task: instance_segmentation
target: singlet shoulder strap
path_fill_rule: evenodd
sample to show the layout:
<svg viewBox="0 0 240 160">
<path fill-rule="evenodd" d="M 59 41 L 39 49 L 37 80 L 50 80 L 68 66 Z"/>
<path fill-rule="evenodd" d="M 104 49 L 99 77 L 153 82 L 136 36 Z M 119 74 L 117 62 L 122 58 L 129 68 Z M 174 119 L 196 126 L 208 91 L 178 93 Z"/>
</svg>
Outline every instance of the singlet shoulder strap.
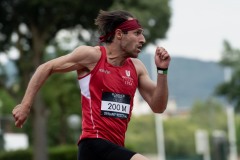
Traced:
<svg viewBox="0 0 240 160">
<path fill-rule="evenodd" d="M 104 46 L 100 46 L 101 54 L 102 52 L 102 57 L 100 58 L 106 58 L 106 50 Z"/>
</svg>

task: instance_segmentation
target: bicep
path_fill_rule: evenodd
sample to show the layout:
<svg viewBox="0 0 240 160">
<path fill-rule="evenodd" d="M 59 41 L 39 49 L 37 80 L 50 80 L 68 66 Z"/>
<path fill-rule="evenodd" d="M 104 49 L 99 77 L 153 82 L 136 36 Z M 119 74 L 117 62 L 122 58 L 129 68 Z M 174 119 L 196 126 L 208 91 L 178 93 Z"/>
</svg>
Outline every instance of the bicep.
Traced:
<svg viewBox="0 0 240 160">
<path fill-rule="evenodd" d="M 146 102 L 150 103 L 151 99 L 152 95 L 153 97 L 153 92 L 156 85 L 150 78 L 148 75 L 141 75 L 143 76 L 139 77 L 139 86 L 138 88 L 141 95 L 144 99 Z"/>
<path fill-rule="evenodd" d="M 92 64 L 93 64 L 101 57 L 97 56 L 101 54 L 98 54 L 96 49 L 97 48 L 84 46 L 85 47 L 80 47 L 76 49 L 71 53 L 66 55 L 52 60 L 46 63 L 47 66 L 48 64 L 50 68 L 52 73 L 57 72 L 68 72 L 76 70 L 79 70 L 83 68 L 87 68 Z"/>
<path fill-rule="evenodd" d="M 150 78 L 146 68 L 141 62 L 137 67 L 138 73 L 138 78 L 139 76 L 138 80 L 139 84 L 138 89 L 141 95 L 144 98 L 145 102 L 146 100 L 149 104 L 151 100 L 152 95 L 153 97 L 153 92 L 156 86 L 156 82 L 155 84 Z"/>
</svg>

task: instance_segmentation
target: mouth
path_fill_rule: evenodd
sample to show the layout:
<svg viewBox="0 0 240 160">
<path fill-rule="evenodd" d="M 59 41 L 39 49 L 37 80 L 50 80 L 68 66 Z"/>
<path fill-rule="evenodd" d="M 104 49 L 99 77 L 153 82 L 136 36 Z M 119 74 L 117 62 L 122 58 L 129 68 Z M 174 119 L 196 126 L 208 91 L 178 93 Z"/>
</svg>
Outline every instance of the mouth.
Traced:
<svg viewBox="0 0 240 160">
<path fill-rule="evenodd" d="M 137 48 L 138 52 L 141 52 L 142 48 L 142 46 L 138 46 Z"/>
</svg>

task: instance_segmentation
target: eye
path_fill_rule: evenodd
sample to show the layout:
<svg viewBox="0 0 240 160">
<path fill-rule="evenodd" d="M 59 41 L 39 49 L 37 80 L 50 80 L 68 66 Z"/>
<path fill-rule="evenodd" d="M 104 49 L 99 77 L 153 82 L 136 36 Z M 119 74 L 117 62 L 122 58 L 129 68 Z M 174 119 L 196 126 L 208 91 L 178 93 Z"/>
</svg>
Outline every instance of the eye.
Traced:
<svg viewBox="0 0 240 160">
<path fill-rule="evenodd" d="M 137 36 L 142 34 L 144 32 L 141 30 L 136 30 L 138 31 L 134 32 L 135 36 L 136 34 Z"/>
</svg>

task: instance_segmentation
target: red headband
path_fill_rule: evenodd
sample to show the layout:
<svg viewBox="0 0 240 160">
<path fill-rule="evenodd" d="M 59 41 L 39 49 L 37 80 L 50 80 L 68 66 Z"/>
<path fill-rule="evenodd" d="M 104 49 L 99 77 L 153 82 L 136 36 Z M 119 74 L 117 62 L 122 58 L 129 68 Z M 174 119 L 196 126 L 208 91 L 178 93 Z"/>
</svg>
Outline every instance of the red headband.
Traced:
<svg viewBox="0 0 240 160">
<path fill-rule="evenodd" d="M 100 42 L 104 42 L 108 39 L 107 38 L 114 34 L 117 29 L 121 29 L 123 31 L 127 31 L 134 30 L 142 27 L 141 26 L 140 24 L 139 24 L 137 19 L 131 19 L 133 20 L 128 20 L 119 25 L 114 31 L 109 33 L 110 34 L 104 35 L 99 37 Z"/>
</svg>

